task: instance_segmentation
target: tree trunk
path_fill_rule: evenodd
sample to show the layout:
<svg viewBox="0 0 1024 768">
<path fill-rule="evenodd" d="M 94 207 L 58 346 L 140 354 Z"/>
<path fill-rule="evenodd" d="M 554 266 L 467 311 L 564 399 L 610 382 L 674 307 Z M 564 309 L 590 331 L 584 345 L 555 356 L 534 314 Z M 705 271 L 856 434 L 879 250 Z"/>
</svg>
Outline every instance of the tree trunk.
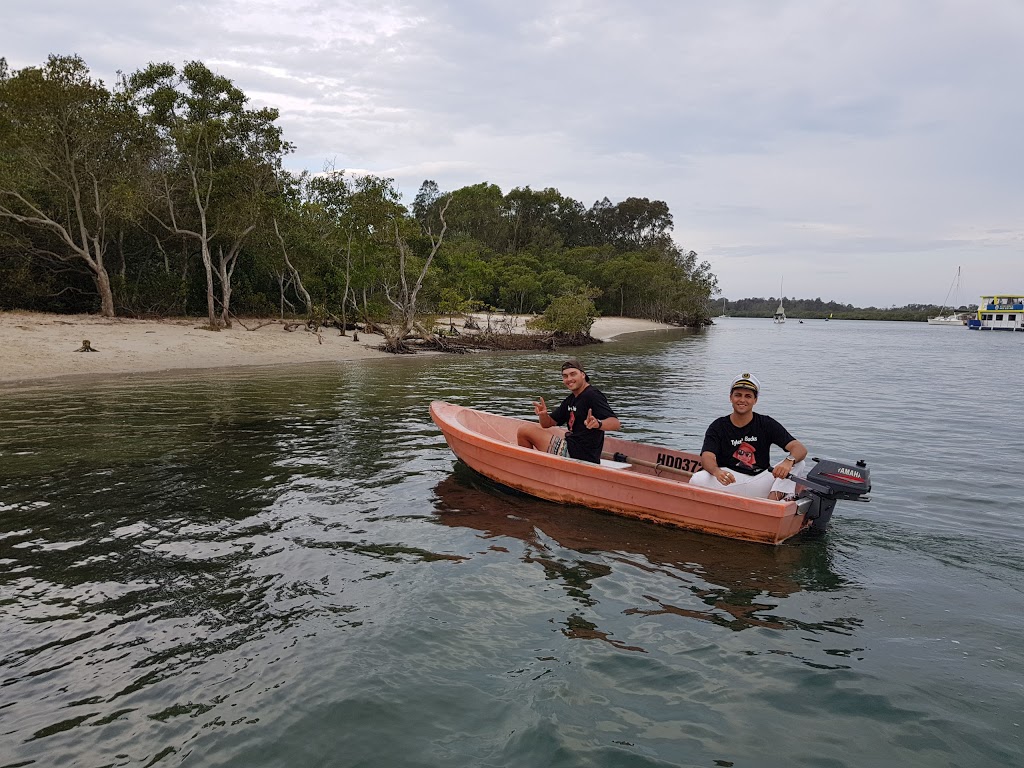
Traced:
<svg viewBox="0 0 1024 768">
<path fill-rule="evenodd" d="M 105 269 L 101 267 L 94 272 L 94 278 L 101 303 L 101 315 L 104 317 L 115 317 L 114 301 L 109 276 Z"/>
<path fill-rule="evenodd" d="M 105 317 L 114 317 L 115 313 L 112 289 L 109 275 L 104 260 L 104 247 L 99 236 L 95 235 L 84 239 L 84 259 L 94 276 L 94 280 L 101 302 L 101 315 Z"/>
<path fill-rule="evenodd" d="M 351 256 L 352 234 L 350 230 L 346 251 L 345 284 L 341 305 L 342 321 L 341 336 L 347 336 L 347 315 L 346 304 L 350 288 L 351 280 Z"/>
<path fill-rule="evenodd" d="M 65 254 L 57 254 L 51 251 L 44 251 L 48 256 L 53 257 L 62 262 L 70 262 L 80 258 L 91 272 L 100 295 L 102 316 L 115 317 L 112 292 L 109 275 L 104 264 L 104 254 L 107 246 L 102 232 L 89 232 L 83 217 L 77 192 L 73 196 L 72 212 L 77 218 L 77 232 L 80 242 L 75 239 L 74 230 L 42 212 L 18 192 L 0 190 L 4 192 L 0 200 L 4 201 L 0 206 L 0 220 L 7 219 L 54 233 L 72 252 Z M 33 215 L 24 215 L 10 208 L 6 203 L 7 198 L 19 201 L 32 210 Z"/>
<path fill-rule="evenodd" d="M 222 288 L 222 322 L 226 328 L 231 328 L 230 312 L 229 308 L 232 291 L 232 284 L 233 272 L 237 264 L 245 238 L 255 229 L 255 224 L 249 226 L 239 234 L 232 244 L 227 254 L 223 252 L 223 247 L 219 245 L 219 276 Z"/>
<path fill-rule="evenodd" d="M 208 324 L 211 329 L 218 328 L 215 312 L 215 299 L 214 288 L 213 267 L 207 240 L 201 240 L 201 253 L 206 277 L 207 297 L 208 319 Z"/>
<path fill-rule="evenodd" d="M 400 288 L 397 298 L 391 295 L 387 285 L 385 285 L 385 293 L 388 300 L 395 310 L 399 320 L 397 331 L 393 324 L 390 332 L 385 333 L 385 348 L 394 353 L 410 351 L 404 341 L 416 324 L 416 308 L 417 298 L 432 262 L 442 244 L 447 228 L 445 214 L 451 201 L 450 197 L 440 212 L 441 230 L 437 238 L 428 230 L 432 246 L 415 283 L 410 290 L 406 269 L 407 265 L 408 245 L 401 237 L 397 221 L 395 221 L 395 241 L 399 259 L 399 268 Z"/>
<path fill-rule="evenodd" d="M 285 276 L 284 272 L 280 272 L 274 271 L 273 273 L 279 285 L 280 311 L 280 319 L 284 320 L 285 294 Z"/>
<path fill-rule="evenodd" d="M 226 328 L 231 328 L 232 324 L 230 318 L 230 301 L 232 292 L 231 279 L 231 275 L 228 266 L 231 256 L 225 257 L 222 246 L 219 248 L 218 275 L 221 285 L 221 324 Z"/>
<path fill-rule="evenodd" d="M 126 276 L 126 260 L 124 250 L 124 230 L 120 229 L 118 233 L 117 246 L 118 246 L 119 266 L 118 273 L 121 280 L 124 281 Z"/>
</svg>

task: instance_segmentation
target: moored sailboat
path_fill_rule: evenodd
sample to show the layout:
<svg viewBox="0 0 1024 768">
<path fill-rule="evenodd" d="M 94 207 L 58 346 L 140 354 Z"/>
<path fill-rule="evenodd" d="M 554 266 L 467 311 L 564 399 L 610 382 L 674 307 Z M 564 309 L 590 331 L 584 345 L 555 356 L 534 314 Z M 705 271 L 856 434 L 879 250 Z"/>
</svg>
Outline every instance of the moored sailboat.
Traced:
<svg viewBox="0 0 1024 768">
<path fill-rule="evenodd" d="M 780 296 L 779 305 L 775 312 L 773 319 L 774 323 L 781 324 L 786 322 L 786 317 L 783 305 L 782 289 L 783 283 L 780 279 Z"/>
<path fill-rule="evenodd" d="M 927 320 L 928 325 L 955 326 L 965 326 L 969 317 L 969 313 L 957 313 L 954 309 L 958 302 L 958 298 L 962 268 L 958 267 L 956 275 L 952 283 L 938 315 Z M 951 309 L 949 314 L 943 314 L 947 306 Z M 955 303 L 951 305 L 948 304 L 951 295 Z"/>
</svg>

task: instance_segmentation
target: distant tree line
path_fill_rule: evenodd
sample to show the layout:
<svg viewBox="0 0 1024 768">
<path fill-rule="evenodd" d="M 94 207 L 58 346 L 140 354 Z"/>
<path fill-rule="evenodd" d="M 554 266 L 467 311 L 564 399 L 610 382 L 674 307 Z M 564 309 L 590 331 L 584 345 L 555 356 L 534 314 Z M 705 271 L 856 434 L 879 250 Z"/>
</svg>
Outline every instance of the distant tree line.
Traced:
<svg viewBox="0 0 1024 768">
<path fill-rule="evenodd" d="M 953 311 L 967 312 L 977 309 L 977 304 L 958 308 L 942 307 L 931 304 L 910 304 L 900 307 L 879 308 L 873 307 L 864 308 L 832 301 L 825 302 L 821 298 L 803 299 L 784 297 L 783 304 L 787 317 L 797 319 L 822 319 L 831 317 L 835 319 L 864 320 L 924 321 L 939 314 L 940 310 L 947 314 Z M 715 314 L 726 314 L 739 317 L 772 317 L 779 304 L 779 297 L 747 298 L 735 300 L 719 299 Z"/>
<path fill-rule="evenodd" d="M 507 192 L 488 182 L 445 192 L 433 181 L 425 181 L 411 206 L 405 206 L 391 178 L 348 175 L 338 169 L 293 174 L 284 169 L 284 160 L 294 147 L 283 137 L 275 108 L 254 109 L 241 89 L 200 62 L 155 65 L 119 78 L 113 89 L 94 78 L 79 56 L 52 56 L 41 66 L 13 70 L 0 58 L 0 307 L 129 316 L 205 314 L 210 327 L 229 326 L 238 315 L 296 315 L 396 322 L 408 333 L 418 311 L 441 314 L 486 306 L 519 313 L 542 312 L 554 304 L 563 318 L 582 310 L 688 324 L 707 323 L 718 286 L 707 262 L 674 244 L 672 216 L 665 202 L 633 197 L 613 205 L 606 197 L 589 207 L 552 189 L 515 188 Z"/>
</svg>

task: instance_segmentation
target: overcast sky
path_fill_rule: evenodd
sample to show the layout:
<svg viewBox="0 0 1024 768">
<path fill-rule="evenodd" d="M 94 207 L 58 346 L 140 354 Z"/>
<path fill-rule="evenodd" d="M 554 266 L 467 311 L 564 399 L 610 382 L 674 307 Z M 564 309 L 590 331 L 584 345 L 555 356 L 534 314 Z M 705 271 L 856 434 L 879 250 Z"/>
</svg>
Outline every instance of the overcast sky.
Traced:
<svg viewBox="0 0 1024 768">
<path fill-rule="evenodd" d="M 674 216 L 676 241 L 711 262 L 725 297 L 777 296 L 784 277 L 784 295 L 879 306 L 943 302 L 959 266 L 963 267 L 962 301 L 975 301 L 978 293 L 1024 291 L 1024 0 L 593 0 L 366 1 L 357 0 L 181 0 L 157 4 L 134 0 L 4 2 L 0 52 L 13 68 L 42 65 L 49 53 L 78 53 L 105 82 L 155 61 L 201 60 L 236 83 L 256 105 L 278 107 L 286 138 L 298 146 L 288 166 L 320 171 L 326 164 L 393 177 L 409 202 L 425 177 L 447 190 L 487 180 L 507 191 L 517 186 L 552 187 L 585 203 L 636 196 L 666 200 Z"/>
</svg>

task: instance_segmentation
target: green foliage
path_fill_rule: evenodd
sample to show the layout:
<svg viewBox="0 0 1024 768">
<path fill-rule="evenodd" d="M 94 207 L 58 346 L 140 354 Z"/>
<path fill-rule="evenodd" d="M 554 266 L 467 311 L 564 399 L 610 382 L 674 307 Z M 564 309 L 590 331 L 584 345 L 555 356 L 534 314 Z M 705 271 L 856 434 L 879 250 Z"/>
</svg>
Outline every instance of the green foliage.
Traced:
<svg viewBox="0 0 1024 768">
<path fill-rule="evenodd" d="M 198 249 L 205 268 L 207 312 L 211 326 L 215 324 L 215 277 L 220 286 L 221 323 L 229 323 L 233 276 L 245 242 L 266 220 L 274 198 L 281 190 L 283 156 L 292 150 L 276 123 L 277 109 L 248 109 L 246 95 L 226 78 L 212 72 L 201 62 L 187 62 L 179 71 L 171 64 L 152 64 L 126 78 L 126 96 L 145 122 L 159 149 L 156 159 L 147 170 L 149 185 L 145 206 L 148 214 L 169 236 L 190 240 Z"/>
<path fill-rule="evenodd" d="M 518 314 L 534 312 L 542 297 L 542 286 L 535 274 L 521 267 L 508 269 L 504 274 L 504 281 L 498 292 L 498 306 Z"/>
<path fill-rule="evenodd" d="M 118 312 L 135 316 L 161 316 L 182 314 L 186 305 L 188 288 L 179 275 L 152 268 L 156 264 L 146 264 L 141 270 L 132 273 L 131 277 L 119 275 L 112 279 Z"/>
<path fill-rule="evenodd" d="M 813 319 L 874 320 L 912 321 L 922 322 L 939 314 L 940 306 L 930 304 L 909 304 L 902 307 L 893 306 L 888 308 L 868 307 L 864 308 L 832 301 L 824 302 L 821 298 L 809 299 L 800 299 L 785 297 L 783 301 L 787 317 L 795 319 Z M 725 300 L 725 312 L 731 316 L 771 318 L 779 304 L 779 297 L 747 298 L 736 300 Z M 953 311 L 969 311 L 978 307 L 971 304 Z M 722 301 L 715 306 L 719 314 L 723 310 Z"/>
<path fill-rule="evenodd" d="M 589 334 L 597 314 L 596 308 L 590 295 L 585 292 L 578 292 L 554 298 L 545 310 L 542 316 L 534 321 L 533 325 L 538 328 L 574 336 Z"/>
<path fill-rule="evenodd" d="M 43 68 L 29 67 L 10 73 L 5 64 L 0 69 L 0 225 L 23 236 L 27 252 L 61 270 L 69 263 L 73 269 L 88 270 L 104 316 L 115 314 L 107 256 L 115 227 L 133 218 L 133 168 L 147 150 L 141 120 L 121 95 L 110 93 L 101 81 L 93 80 L 83 60 L 76 56 L 50 56 Z"/>
<path fill-rule="evenodd" d="M 450 322 L 455 315 L 460 315 L 469 312 L 474 307 L 474 302 L 464 296 L 456 289 L 449 287 L 441 290 L 440 297 L 436 303 L 437 309 L 440 313 L 449 316 Z"/>
<path fill-rule="evenodd" d="M 57 286 L 54 274 L 40 265 L 35 259 L 23 257 L 20 253 L 0 247 L 0 311 L 18 309 L 45 311 L 94 311 L 95 307 L 91 297 L 83 299 L 83 294 L 76 291 L 63 294 L 59 299 L 54 295 L 68 284 Z"/>
<path fill-rule="evenodd" d="M 706 323 L 717 287 L 709 265 L 673 243 L 671 214 L 665 202 L 634 196 L 616 204 L 604 198 L 588 207 L 552 188 L 517 187 L 506 193 L 487 181 L 446 192 L 431 180 L 424 181 L 408 211 L 391 178 L 348 175 L 329 166 L 321 173 L 288 174 L 282 159 L 292 149 L 277 123 L 277 110 L 252 108 L 244 91 L 200 62 L 156 63 L 120 79 L 113 91 L 94 79 L 78 57 L 51 57 L 45 66 L 12 72 L 0 58 L 0 206 L 0 306 L 82 310 L 99 308 L 143 314 L 215 312 L 259 313 L 308 314 L 317 310 L 340 317 L 384 320 L 397 310 L 389 299 L 413 292 L 423 266 L 422 309 L 455 314 L 471 303 L 517 313 L 545 312 L 554 325 L 579 333 L 598 312 L 697 324 Z M 97 179 L 100 205 L 75 211 L 74 201 L 95 199 L 67 187 L 66 179 Z M 62 219 L 81 215 L 90 238 L 61 238 Z M 42 226 L 25 218 L 32 205 L 54 220 Z M 72 164 L 58 167 L 63 146 L 72 148 Z M 100 300 L 105 281 L 113 298 Z M 72 270 L 61 259 L 78 260 Z M 435 248 L 445 225 L 443 246 Z"/>
</svg>

